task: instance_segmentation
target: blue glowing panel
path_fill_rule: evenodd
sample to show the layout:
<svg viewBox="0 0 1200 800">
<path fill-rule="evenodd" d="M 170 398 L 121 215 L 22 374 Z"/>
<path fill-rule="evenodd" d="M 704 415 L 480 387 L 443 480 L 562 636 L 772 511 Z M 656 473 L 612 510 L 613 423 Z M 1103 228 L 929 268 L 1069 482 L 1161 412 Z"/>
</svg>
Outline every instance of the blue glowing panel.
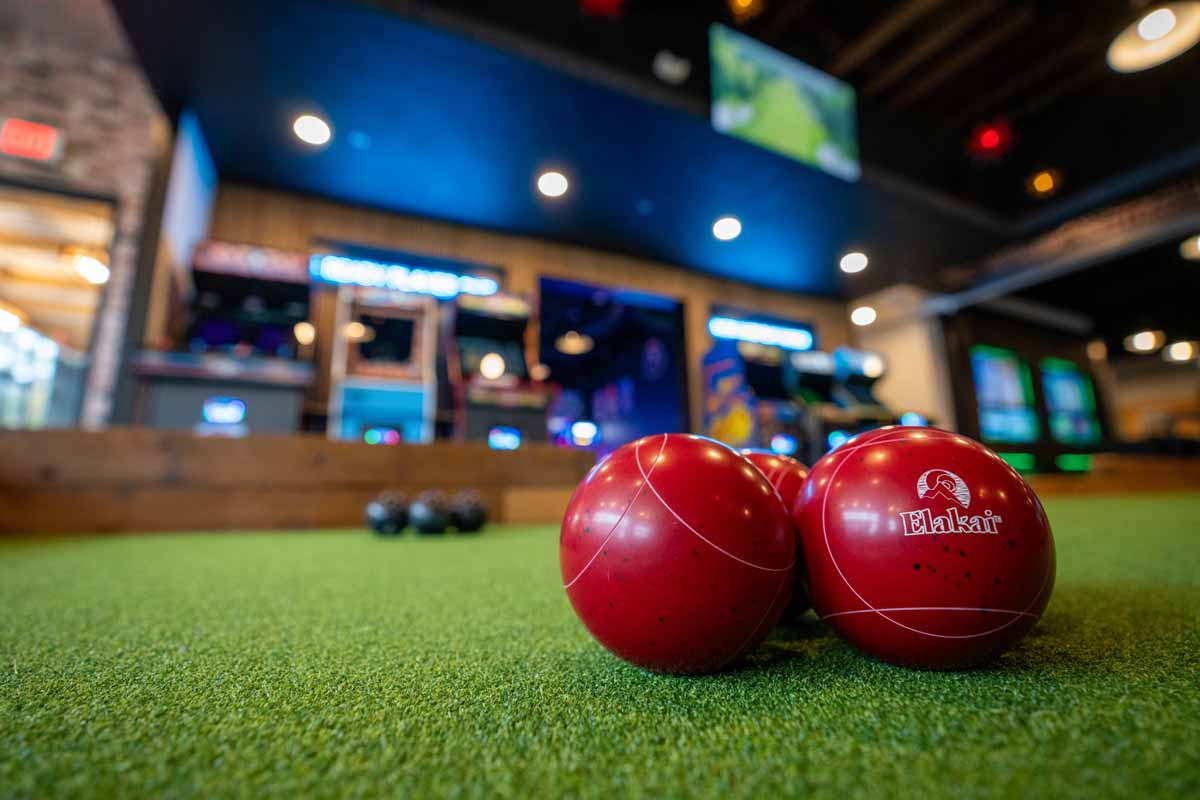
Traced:
<svg viewBox="0 0 1200 800">
<path fill-rule="evenodd" d="M 708 320 L 708 331 L 714 338 L 749 342 L 758 344 L 775 346 L 791 350 L 803 351 L 811 349 L 814 344 L 814 337 L 811 329 L 800 327 L 791 327 L 750 320 L 738 319 L 716 315 Z"/>
<path fill-rule="evenodd" d="M 500 450 L 515 450 L 520 447 L 522 438 L 519 430 L 513 427 L 505 426 L 493 427 L 489 432 L 488 437 L 488 444 L 490 448 Z"/>
<path fill-rule="evenodd" d="M 463 294 L 486 296 L 495 294 L 500 290 L 497 281 L 491 278 L 407 266 L 403 264 L 387 263 L 333 254 L 314 254 L 310 260 L 310 273 L 313 279 L 329 283 L 378 288 L 428 295 L 444 299 Z"/>
<path fill-rule="evenodd" d="M 795 436 L 783 433 L 778 433 L 773 436 L 770 441 L 770 450 L 776 454 L 790 456 L 794 454 L 798 448 L 798 442 Z"/>
<path fill-rule="evenodd" d="M 246 416 L 246 404 L 241 399 L 234 397 L 213 396 L 205 399 L 202 409 L 202 417 L 205 422 L 210 424 L 233 425 L 243 422 Z"/>
</svg>

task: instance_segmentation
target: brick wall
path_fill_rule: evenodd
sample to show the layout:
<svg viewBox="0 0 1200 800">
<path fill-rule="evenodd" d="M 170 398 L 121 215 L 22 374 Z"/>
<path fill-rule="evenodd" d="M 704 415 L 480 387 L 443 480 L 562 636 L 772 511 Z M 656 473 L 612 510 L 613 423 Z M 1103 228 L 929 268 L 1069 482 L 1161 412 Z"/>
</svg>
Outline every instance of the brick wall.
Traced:
<svg viewBox="0 0 1200 800">
<path fill-rule="evenodd" d="M 97 322 L 92 354 L 92 365 L 82 411 L 82 423 L 89 427 L 101 427 L 109 418 L 140 248 L 145 202 L 151 179 L 151 162 L 168 133 L 167 123 L 131 53 L 107 0 L 0 0 L 0 116 L 16 116 L 52 125 L 64 131 L 65 145 L 61 159 L 49 165 L 0 157 L 0 177 L 52 188 L 60 187 L 114 198 L 118 205 L 117 233 L 110 257 L 111 276 Z"/>
</svg>

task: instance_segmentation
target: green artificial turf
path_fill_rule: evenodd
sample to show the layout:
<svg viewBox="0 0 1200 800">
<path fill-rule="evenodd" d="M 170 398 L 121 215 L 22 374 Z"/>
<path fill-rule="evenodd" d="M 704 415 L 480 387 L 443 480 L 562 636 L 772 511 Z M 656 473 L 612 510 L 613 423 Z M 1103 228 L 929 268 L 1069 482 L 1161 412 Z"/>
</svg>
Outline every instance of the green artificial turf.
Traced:
<svg viewBox="0 0 1200 800">
<path fill-rule="evenodd" d="M 921 673 L 878 663 L 852 652 L 815 622 L 777 633 L 743 668 L 715 677 L 677 678 L 648 674 L 616 660 L 592 641 L 576 619 L 560 586 L 554 528 L 493 528 L 482 536 L 382 541 L 363 533 L 132 536 L 0 542 L 0 796 L 499 796 L 942 797 L 1196 797 L 1200 792 L 1200 496 L 1059 500 L 1048 504 L 1058 543 L 1059 580 L 1047 615 L 1022 645 L 992 668 L 960 673 Z"/>
</svg>

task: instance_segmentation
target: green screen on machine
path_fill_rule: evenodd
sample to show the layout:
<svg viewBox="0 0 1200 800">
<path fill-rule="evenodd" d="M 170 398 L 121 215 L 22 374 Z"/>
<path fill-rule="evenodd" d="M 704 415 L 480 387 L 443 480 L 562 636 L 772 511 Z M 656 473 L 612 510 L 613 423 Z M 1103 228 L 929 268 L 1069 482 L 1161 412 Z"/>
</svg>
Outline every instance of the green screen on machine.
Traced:
<svg viewBox="0 0 1200 800">
<path fill-rule="evenodd" d="M 978 409 L 981 436 L 985 441 L 1022 444 L 1036 442 L 1040 435 L 1038 418 L 1035 410 L 1032 383 L 1027 365 L 1013 351 L 977 344 L 970 349 L 970 355 Z"/>
<path fill-rule="evenodd" d="M 857 139 L 856 96 L 852 86 L 722 25 L 715 24 L 710 27 L 709 41 L 712 70 L 711 124 L 715 130 L 743 139 L 848 181 L 857 181 L 861 172 Z"/>
<path fill-rule="evenodd" d="M 1051 434 L 1057 442 L 1067 445 L 1084 447 L 1096 444 L 1100 441 L 1100 430 L 1095 408 L 1095 400 L 1091 380 L 1072 362 L 1060 359 L 1046 358 L 1040 362 L 1042 385 L 1048 411 Z"/>
</svg>

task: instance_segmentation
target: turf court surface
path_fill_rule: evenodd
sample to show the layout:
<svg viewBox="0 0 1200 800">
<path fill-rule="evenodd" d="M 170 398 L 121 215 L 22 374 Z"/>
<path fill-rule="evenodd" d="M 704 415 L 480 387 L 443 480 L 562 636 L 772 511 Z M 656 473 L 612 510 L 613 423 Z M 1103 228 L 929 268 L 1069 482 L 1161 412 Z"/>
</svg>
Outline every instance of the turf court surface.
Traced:
<svg viewBox="0 0 1200 800">
<path fill-rule="evenodd" d="M 480 537 L 383 541 L 358 533 L 139 536 L 0 542 L 0 796 L 515 796 L 1030 797 L 1197 797 L 1200 793 L 1200 495 L 1060 500 L 1048 504 L 1058 546 L 1059 580 L 1049 611 L 1028 639 L 993 668 L 963 673 L 921 673 L 876 663 L 843 646 L 815 621 L 775 636 L 740 670 L 705 679 L 654 676 L 619 662 L 591 641 L 569 608 L 558 577 L 555 528 L 494 527 Z"/>
</svg>

